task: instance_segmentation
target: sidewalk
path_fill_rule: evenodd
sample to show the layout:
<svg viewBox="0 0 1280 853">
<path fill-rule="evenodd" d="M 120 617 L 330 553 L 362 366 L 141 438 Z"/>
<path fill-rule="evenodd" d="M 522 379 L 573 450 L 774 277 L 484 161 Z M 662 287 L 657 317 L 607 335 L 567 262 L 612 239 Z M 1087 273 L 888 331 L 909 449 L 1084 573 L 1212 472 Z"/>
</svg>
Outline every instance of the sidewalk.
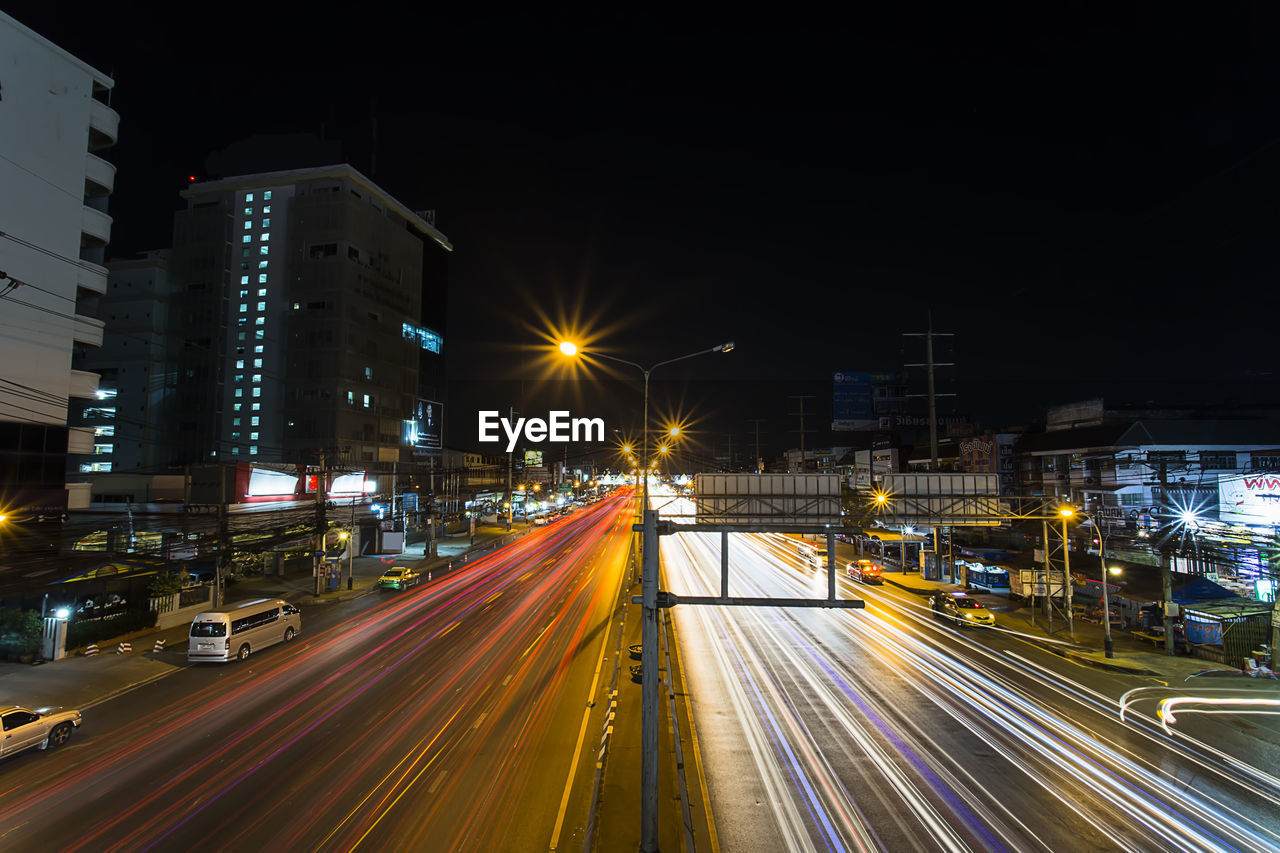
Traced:
<svg viewBox="0 0 1280 853">
<path fill-rule="evenodd" d="M 67 658 L 38 665 L 0 663 L 0 705 L 12 703 L 36 708 L 50 706 L 86 709 L 142 685 L 161 678 L 186 665 L 187 624 L 163 630 L 144 631 L 98 643 L 101 651 L 97 656 L 85 656 L 70 650 Z M 533 529 L 524 525 L 516 525 L 508 535 L 504 526 L 477 526 L 474 546 L 467 534 L 438 539 L 438 556 L 425 557 L 422 542 L 399 554 L 356 557 L 350 561 L 352 582 L 350 591 L 346 587 L 347 561 L 343 561 L 340 589 L 316 595 L 314 576 L 287 578 L 256 575 L 239 580 L 227 587 L 225 601 L 276 597 L 306 607 L 353 599 L 376 591 L 378 577 L 393 564 L 418 568 L 427 584 Z M 116 654 L 119 642 L 127 641 L 132 648 L 124 654 Z"/>
</svg>

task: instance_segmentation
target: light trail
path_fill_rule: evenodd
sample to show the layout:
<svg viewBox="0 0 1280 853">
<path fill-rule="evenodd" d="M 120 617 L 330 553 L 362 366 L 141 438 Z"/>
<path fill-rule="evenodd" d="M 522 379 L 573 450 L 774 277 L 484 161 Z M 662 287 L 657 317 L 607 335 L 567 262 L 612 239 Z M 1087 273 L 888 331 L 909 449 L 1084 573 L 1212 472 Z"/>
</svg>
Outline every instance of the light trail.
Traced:
<svg viewBox="0 0 1280 853">
<path fill-rule="evenodd" d="M 683 637 L 700 632 L 709 655 L 686 666 L 696 701 L 699 678 L 714 678 L 725 692 L 756 777 L 767 793 L 772 834 L 790 849 L 1057 849 L 1105 846 L 1128 850 L 1280 850 L 1274 777 L 1232 775 L 1229 765 L 1151 730 L 1117 727 L 1115 700 L 1041 667 L 982 645 L 930 618 L 927 608 L 904 606 L 897 595 L 856 586 L 856 594 L 869 600 L 864 612 L 697 607 L 675 609 Z M 731 553 L 731 595 L 824 596 L 825 574 L 803 567 L 796 549 L 778 537 L 735 535 Z M 662 540 L 666 587 L 678 594 L 718 594 L 719 535 L 683 534 Z M 1188 789 L 1186 775 L 1206 773 L 1217 781 L 1209 791 Z M 713 802 L 722 821 L 737 820 L 734 803 Z M 718 760 L 707 757 L 714 796 Z M 705 724 L 709 709 L 694 708 Z M 1045 705 L 1046 691 L 1061 704 Z"/>
<path fill-rule="evenodd" d="M 81 740 L 80 750 L 55 753 L 42 785 L 15 787 L 0 803 L 0 837 L 59 831 L 56 816 L 75 812 L 87 791 L 115 792 L 116 805 L 94 821 L 81 822 L 57 847 L 66 851 L 178 849 L 215 836 L 220 849 L 492 848 L 513 826 L 498 818 L 540 784 L 548 765 L 568 771 L 571 749 L 549 749 L 552 722 L 567 712 L 576 727 L 582 704 L 562 696 L 586 639 L 612 610 L 628 538 L 628 495 L 621 494 L 545 528 L 416 590 L 401 594 L 326 631 L 305 631 L 299 640 L 238 665 L 198 668 L 189 673 L 200 686 L 181 701 L 141 716 L 116 738 Z M 545 815 L 532 815 L 550 836 L 556 802 Z"/>
</svg>

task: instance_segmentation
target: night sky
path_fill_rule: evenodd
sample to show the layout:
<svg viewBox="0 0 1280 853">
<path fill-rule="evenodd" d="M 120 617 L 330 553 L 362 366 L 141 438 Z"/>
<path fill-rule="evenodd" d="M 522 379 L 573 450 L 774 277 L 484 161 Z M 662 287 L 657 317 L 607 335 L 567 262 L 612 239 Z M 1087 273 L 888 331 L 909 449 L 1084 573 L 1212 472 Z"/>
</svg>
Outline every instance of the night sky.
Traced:
<svg viewBox="0 0 1280 853">
<path fill-rule="evenodd" d="M 454 243 L 446 343 L 453 376 L 478 383 L 516 377 L 548 319 L 575 318 L 601 348 L 646 364 L 734 339 L 738 351 L 671 368 L 654 401 L 698 420 L 707 435 L 750 436 L 747 418 L 764 417 L 774 450 L 797 443 L 794 394 L 813 394 L 820 426 L 830 421 L 832 371 L 895 369 L 904 361 L 902 332 L 923 332 L 930 309 L 938 331 L 953 332 L 958 408 L 989 427 L 1036 418 L 1046 406 L 1099 395 L 1111 402 L 1207 403 L 1275 401 L 1272 319 L 1280 212 L 1280 119 L 1275 19 L 1264 5 L 1218 4 L 1177 9 L 1099 4 L 1045 10 L 1041 4 L 860 9 L 840 17 L 796 6 L 691 13 L 680 9 L 497 12 L 489 3 L 393 12 L 378 4 L 280 11 L 273 4 L 208 6 L 198 17 L 179 4 L 82 7 L 7 5 L 10 15 L 118 80 L 112 103 L 122 116 L 120 143 L 105 155 L 120 167 L 112 202 L 115 258 L 166 245 L 187 175 L 218 176 L 210 154 L 253 135 L 305 133 L 340 141 L 345 158 L 410 207 L 437 209 L 437 224 Z M 581 414 L 613 411 L 587 387 Z M 806 443 L 849 443 L 820 429 Z"/>
</svg>

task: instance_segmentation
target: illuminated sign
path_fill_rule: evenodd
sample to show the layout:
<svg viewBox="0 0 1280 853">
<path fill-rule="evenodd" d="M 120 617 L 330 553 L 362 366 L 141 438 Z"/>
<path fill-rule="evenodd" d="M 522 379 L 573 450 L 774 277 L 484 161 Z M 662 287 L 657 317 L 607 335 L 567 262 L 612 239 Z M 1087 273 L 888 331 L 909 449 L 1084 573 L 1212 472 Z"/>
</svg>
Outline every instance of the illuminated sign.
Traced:
<svg viewBox="0 0 1280 853">
<path fill-rule="evenodd" d="M 443 412 L 442 404 L 434 401 L 419 399 L 416 404 L 414 417 L 404 421 L 403 443 L 418 452 L 440 451 L 443 445 L 442 436 Z"/>
<path fill-rule="evenodd" d="M 1219 519 L 1227 523 L 1271 526 L 1280 524 L 1280 473 L 1261 473 L 1224 477 L 1219 479 Z"/>
<path fill-rule="evenodd" d="M 442 347 L 442 337 L 436 332 L 424 327 L 420 327 L 407 323 L 402 323 L 402 337 L 407 340 L 416 341 L 421 348 L 439 354 Z"/>
<path fill-rule="evenodd" d="M 255 468 L 251 473 L 247 492 L 248 496 L 255 497 L 275 496 L 292 498 L 295 494 L 298 482 L 298 476 L 281 472 L 265 469 Z M 309 490 L 314 492 L 314 476 L 308 476 Z"/>
<path fill-rule="evenodd" d="M 543 467 L 543 455 L 542 451 L 527 450 L 525 453 L 524 462 L 525 467 L 539 468 Z"/>
</svg>

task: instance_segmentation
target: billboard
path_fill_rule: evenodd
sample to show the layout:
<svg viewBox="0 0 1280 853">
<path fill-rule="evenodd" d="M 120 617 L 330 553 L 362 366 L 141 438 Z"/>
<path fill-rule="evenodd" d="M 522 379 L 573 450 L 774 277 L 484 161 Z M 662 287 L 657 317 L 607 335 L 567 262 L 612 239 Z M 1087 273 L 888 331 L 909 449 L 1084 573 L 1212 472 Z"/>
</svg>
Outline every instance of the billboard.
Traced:
<svg viewBox="0 0 1280 853">
<path fill-rule="evenodd" d="M 837 421 L 854 421 L 870 419 L 874 416 L 872 381 L 872 374 L 868 372 L 835 372 L 833 376 L 833 418 Z"/>
<path fill-rule="evenodd" d="M 1226 523 L 1269 526 L 1280 524 L 1280 473 L 1260 473 L 1235 476 L 1223 476 L 1218 480 L 1219 520 Z"/>
<path fill-rule="evenodd" d="M 524 463 L 525 468 L 543 468 L 543 451 L 525 450 Z"/>
<path fill-rule="evenodd" d="M 440 451 L 443 445 L 443 405 L 437 402 L 423 399 L 419 399 L 416 404 L 413 417 L 404 421 L 404 444 L 412 448 L 416 454 Z"/>
</svg>

